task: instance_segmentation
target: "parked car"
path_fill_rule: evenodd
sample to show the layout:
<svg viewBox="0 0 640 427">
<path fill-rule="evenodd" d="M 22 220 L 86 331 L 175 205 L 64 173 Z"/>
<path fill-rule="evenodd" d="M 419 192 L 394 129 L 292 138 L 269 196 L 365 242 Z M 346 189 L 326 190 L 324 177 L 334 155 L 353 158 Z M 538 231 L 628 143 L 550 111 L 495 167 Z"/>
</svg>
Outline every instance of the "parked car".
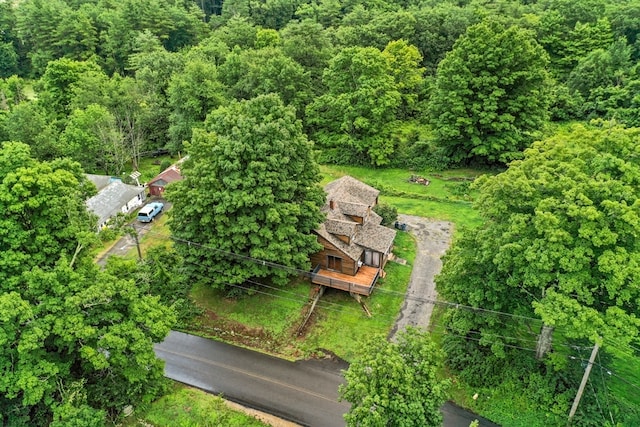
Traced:
<svg viewBox="0 0 640 427">
<path fill-rule="evenodd" d="M 144 223 L 152 222 L 157 215 L 162 211 L 164 207 L 163 203 L 158 202 L 154 202 L 146 205 L 138 211 L 137 220 Z"/>
</svg>

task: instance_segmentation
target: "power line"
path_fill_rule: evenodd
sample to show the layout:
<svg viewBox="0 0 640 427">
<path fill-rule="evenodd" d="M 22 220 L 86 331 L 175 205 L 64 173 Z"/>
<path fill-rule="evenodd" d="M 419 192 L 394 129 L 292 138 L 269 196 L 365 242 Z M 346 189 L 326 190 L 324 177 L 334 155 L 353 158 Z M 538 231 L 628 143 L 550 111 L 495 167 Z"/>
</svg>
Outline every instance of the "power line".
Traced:
<svg viewBox="0 0 640 427">
<path fill-rule="evenodd" d="M 141 227 L 148 232 L 146 233 L 185 244 L 196 246 L 222 254 L 226 256 L 271 267 L 288 271 L 294 274 L 308 278 L 312 278 L 312 273 L 308 271 L 245 255 L 243 255 L 177 237 L 156 232 L 147 227 Z M 517 319 L 542 323 L 541 319 L 483 308 L 470 306 L 454 302 L 443 301 L 426 297 L 420 297 L 379 287 L 377 287 L 376 291 L 419 302 L 458 309 L 463 309 L 477 313 L 496 314 L 494 315 L 505 316 Z M 576 348 L 576 346 L 563 345 L 570 348 Z"/>
<path fill-rule="evenodd" d="M 605 403 L 612 423 L 612 425 L 616 425 L 611 410 L 609 402 L 608 393 L 608 389 L 604 378 L 602 366 L 599 367 L 600 375 L 603 386 L 603 390 L 605 399 Z M 597 356 L 598 358 L 598 362 L 601 363 L 600 356 L 599 352 Z"/>
<path fill-rule="evenodd" d="M 447 332 L 442 332 L 431 330 L 430 333 L 456 336 L 476 341 L 487 341 L 492 344 L 498 344 L 507 347 L 532 351 L 536 350 L 531 348 L 514 345 L 487 339 L 487 337 L 500 338 L 508 340 L 520 341 L 524 343 L 536 343 L 538 340 L 532 340 L 522 337 L 517 337 L 507 336 L 479 331 L 467 331 L 467 335 L 461 335 L 453 333 L 451 328 L 445 325 L 435 323 L 431 321 L 431 325 L 445 329 Z M 253 288 L 240 285 L 228 283 L 225 285 L 247 291 L 251 291 L 275 298 L 280 299 L 297 302 L 303 304 L 308 303 L 309 297 L 295 292 L 285 290 L 254 281 L 247 281 L 253 284 L 269 289 L 298 297 L 300 298 L 290 298 L 269 292 L 257 290 Z M 317 306 L 328 311 L 339 313 L 343 312 L 345 309 L 354 312 L 363 313 L 359 309 L 328 301 L 320 300 Z M 376 316 L 395 321 L 395 316 L 391 316 L 384 314 L 380 314 Z M 556 345 L 573 349 L 579 348 L 572 345 L 556 343 Z M 480 335 L 480 338 L 470 337 L 468 334 Z M 196 274 L 202 278 L 207 279 L 204 275 Z M 333 307 L 339 307 L 339 309 Z"/>
<path fill-rule="evenodd" d="M 471 311 L 482 312 L 539 322 L 543 321 L 536 318 L 477 307 L 470 306 L 459 303 L 443 301 L 423 297 L 419 297 L 396 291 L 376 287 L 376 291 L 396 295 L 396 296 L 420 302 L 466 309 Z M 192 245 L 204 248 L 231 257 L 255 263 L 289 271 L 298 275 L 310 278 L 312 277 L 312 273 L 308 271 L 279 264 L 274 262 L 256 258 L 250 256 L 238 254 L 195 242 L 169 235 L 169 239 L 191 246 Z M 147 228 L 149 234 L 161 236 L 167 239 L 166 235 L 154 232 Z"/>
<path fill-rule="evenodd" d="M 498 341 L 487 339 L 487 337 L 500 338 L 507 340 L 512 340 L 532 343 L 536 341 L 520 337 L 513 337 L 496 334 L 489 334 L 478 331 L 470 331 L 465 335 L 456 334 L 449 327 L 440 324 L 432 323 L 433 326 L 443 328 L 443 331 L 433 330 L 428 332 L 435 334 L 454 336 L 478 342 L 484 341 L 493 344 L 499 344 L 505 347 L 527 351 L 536 352 L 536 348 L 525 347 Z M 262 291 L 240 285 L 226 284 L 229 286 L 245 290 L 249 290 L 275 298 L 302 303 L 308 303 L 308 296 L 277 288 L 255 281 L 248 282 L 265 288 L 294 296 L 294 298 L 279 295 L 269 292 Z M 341 304 L 320 300 L 318 307 L 325 310 L 339 313 L 345 310 L 360 311 L 354 308 L 342 306 Z M 447 308 L 462 309 L 470 309 L 474 311 L 478 311 L 496 314 L 511 314 L 490 310 L 482 309 L 478 310 L 474 307 L 453 303 L 438 304 Z M 629 385 L 640 390 L 640 386 L 626 379 L 599 363 L 593 363 L 602 369 L 606 370 L 608 374 L 614 376 Z M 416 300 L 429 303 L 440 303 L 440 301 L 426 298 L 412 297 Z M 410 298 L 411 296 L 396 291 L 386 290 L 388 294 L 393 294 Z M 580 349 L 583 347 L 557 343 L 554 345 L 559 345 L 573 349 Z M 540 320 L 523 316 L 511 315 L 510 317 L 518 318 L 528 320 Z M 582 357 L 576 357 L 568 355 L 570 359 L 585 361 Z M 383 314 L 379 315 L 391 320 L 395 320 L 395 317 Z M 476 338 L 468 335 L 469 333 L 483 336 Z M 200 274 L 197 274 L 203 278 L 208 279 Z"/>
<path fill-rule="evenodd" d="M 626 379 L 622 376 L 614 372 L 614 371 L 599 363 L 593 362 L 592 364 L 599 367 L 607 372 L 607 374 L 615 377 L 619 379 L 628 385 L 640 391 L 640 385 L 634 383 Z M 588 362 L 588 360 L 581 357 L 572 356 L 568 356 L 570 359 L 579 360 L 583 362 Z"/>
</svg>

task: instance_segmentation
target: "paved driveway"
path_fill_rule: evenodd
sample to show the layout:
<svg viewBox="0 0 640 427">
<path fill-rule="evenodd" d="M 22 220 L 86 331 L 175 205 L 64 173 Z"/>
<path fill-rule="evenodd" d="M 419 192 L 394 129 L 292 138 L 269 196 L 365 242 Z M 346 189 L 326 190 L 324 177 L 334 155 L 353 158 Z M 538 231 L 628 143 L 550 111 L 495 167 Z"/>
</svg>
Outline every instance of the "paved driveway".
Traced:
<svg viewBox="0 0 640 427">
<path fill-rule="evenodd" d="M 423 329 L 427 329 L 429 325 L 431 314 L 433 310 L 433 304 L 425 301 L 437 299 L 437 293 L 435 289 L 434 276 L 440 272 L 442 266 L 441 257 L 449 247 L 453 230 L 453 223 L 433 220 L 428 218 L 400 214 L 397 221 L 408 224 L 408 231 L 417 238 L 417 251 L 405 300 L 395 325 L 390 334 L 390 338 L 394 337 L 397 332 L 402 330 L 409 326 L 413 326 Z"/>
<path fill-rule="evenodd" d="M 105 253 L 95 262 L 102 267 L 105 266 L 108 258 L 113 255 L 120 256 L 126 256 L 136 245 L 134 237 L 128 234 L 125 234 Z M 133 226 L 137 232 L 139 241 L 153 226 L 153 222 L 147 223 L 142 223 L 134 219 L 127 226 Z M 172 207 L 172 204 L 163 199 L 155 198 L 149 198 L 146 203 L 155 202 L 162 202 L 164 205 L 164 210 L 155 218 L 159 218 L 167 213 L 165 212 Z"/>
</svg>

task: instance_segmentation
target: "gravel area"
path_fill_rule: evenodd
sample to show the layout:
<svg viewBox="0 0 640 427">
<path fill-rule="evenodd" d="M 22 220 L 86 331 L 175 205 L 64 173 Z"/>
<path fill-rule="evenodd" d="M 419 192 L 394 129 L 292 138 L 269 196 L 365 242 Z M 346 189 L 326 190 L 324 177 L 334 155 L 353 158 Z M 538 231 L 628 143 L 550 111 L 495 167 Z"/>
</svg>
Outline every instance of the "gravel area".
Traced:
<svg viewBox="0 0 640 427">
<path fill-rule="evenodd" d="M 407 231 L 413 234 L 417 240 L 417 251 L 405 300 L 395 324 L 390 334 L 390 338 L 394 337 L 397 332 L 411 326 L 427 330 L 434 304 L 424 300 L 437 300 L 437 293 L 435 289 L 434 277 L 440 272 L 442 266 L 441 257 L 450 246 L 453 224 L 449 222 L 438 221 L 427 218 L 400 214 L 397 219 L 401 223 L 406 223 L 408 227 Z"/>
</svg>

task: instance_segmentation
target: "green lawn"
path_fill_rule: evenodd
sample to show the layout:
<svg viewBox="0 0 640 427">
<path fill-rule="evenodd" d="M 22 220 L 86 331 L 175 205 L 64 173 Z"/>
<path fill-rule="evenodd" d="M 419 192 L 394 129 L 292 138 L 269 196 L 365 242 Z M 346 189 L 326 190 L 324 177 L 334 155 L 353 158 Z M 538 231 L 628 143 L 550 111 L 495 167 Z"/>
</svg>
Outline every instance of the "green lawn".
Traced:
<svg viewBox="0 0 640 427">
<path fill-rule="evenodd" d="M 323 185 L 344 175 L 350 175 L 382 191 L 379 202 L 395 206 L 399 213 L 420 216 L 453 222 L 458 230 L 463 227 L 478 227 L 481 223 L 481 219 L 471 205 L 477 193 L 469 188 L 471 181 L 483 173 L 467 169 L 460 169 L 437 173 L 419 173 L 398 169 L 385 169 L 379 170 L 360 167 L 330 166 L 321 166 L 323 177 Z M 426 178 L 431 182 L 427 186 L 409 182 L 410 175 L 418 175 Z"/>
<path fill-rule="evenodd" d="M 224 340 L 292 358 L 301 356 L 300 350 L 296 344 L 294 334 L 302 320 L 303 307 L 308 303 L 311 289 L 310 284 L 302 279 L 290 284 L 286 289 L 256 285 L 254 293 L 229 299 L 223 291 L 215 290 L 201 284 L 194 287 L 191 296 L 204 311 L 203 315 L 195 319 L 187 331 L 201 336 Z"/>
<path fill-rule="evenodd" d="M 121 427 L 174 427 L 178 426 L 191 427 L 216 427 L 220 426 L 231 427 L 263 427 L 268 425 L 251 416 L 230 408 L 226 404 L 223 399 L 200 390 L 182 385 L 174 382 L 171 392 L 152 403 L 147 409 L 143 409 L 136 412 L 122 422 Z"/>
</svg>

